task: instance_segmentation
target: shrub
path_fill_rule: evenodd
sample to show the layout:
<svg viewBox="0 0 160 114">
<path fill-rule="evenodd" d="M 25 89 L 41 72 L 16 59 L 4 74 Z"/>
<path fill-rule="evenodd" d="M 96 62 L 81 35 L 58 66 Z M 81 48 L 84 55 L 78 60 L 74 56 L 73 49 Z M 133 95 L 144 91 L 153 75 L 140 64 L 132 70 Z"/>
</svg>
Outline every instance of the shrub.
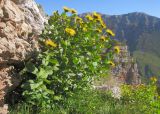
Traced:
<svg viewBox="0 0 160 114">
<path fill-rule="evenodd" d="M 156 82 L 156 78 L 152 78 L 152 80 L 150 84 L 146 85 L 143 84 L 134 86 L 130 85 L 124 85 L 122 88 L 122 99 L 121 99 L 124 105 L 126 105 L 130 111 L 133 111 L 145 114 L 159 114 L 160 112 L 160 96 L 158 94 Z"/>
<path fill-rule="evenodd" d="M 31 60 L 26 63 L 26 67 L 23 71 L 25 78 L 25 82 L 22 86 L 23 90 L 24 90 L 23 94 L 27 102 L 33 105 L 50 108 L 54 105 L 58 103 L 59 104 L 63 104 L 63 101 L 72 95 L 75 91 L 84 90 L 89 86 L 90 86 L 92 82 L 95 78 L 107 73 L 107 72 L 110 67 L 116 65 L 112 62 L 112 58 L 114 50 L 111 50 L 103 54 L 104 48 L 111 49 L 113 41 L 110 37 L 116 35 L 109 29 L 107 29 L 100 15 L 96 13 L 89 14 L 83 19 L 77 15 L 75 10 L 64 7 L 64 11 L 61 15 L 57 12 L 54 12 L 50 18 L 42 34 L 39 42 L 41 48 L 41 52 L 39 53 L 37 59 Z M 71 14 L 68 16 L 69 11 Z"/>
</svg>

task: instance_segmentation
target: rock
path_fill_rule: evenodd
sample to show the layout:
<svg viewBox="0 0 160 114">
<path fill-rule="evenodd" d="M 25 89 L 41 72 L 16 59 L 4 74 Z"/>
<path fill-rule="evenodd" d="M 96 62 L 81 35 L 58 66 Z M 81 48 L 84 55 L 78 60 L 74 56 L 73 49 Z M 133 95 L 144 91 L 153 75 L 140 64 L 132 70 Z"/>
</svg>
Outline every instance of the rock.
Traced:
<svg viewBox="0 0 160 114">
<path fill-rule="evenodd" d="M 37 5 L 34 1 L 35 0 L 18 0 L 19 2 L 19 7 L 24 11 L 25 19 L 27 22 L 28 23 L 32 26 L 33 32 L 37 34 L 40 34 L 43 27 L 44 27 L 44 23 L 46 22 L 46 18 L 44 18 L 44 14 L 42 13 L 41 9 L 39 9 Z"/>
<path fill-rule="evenodd" d="M 121 85 L 125 84 L 136 85 L 141 84 L 141 81 L 137 66 L 137 64 L 135 63 L 128 50 L 128 47 L 124 45 L 119 45 L 121 52 L 120 50 L 120 54 L 114 55 L 114 60 L 113 60 L 116 65 L 114 68 L 113 67 L 109 73 L 107 74 L 111 75 L 105 79 L 100 79 L 99 82 L 95 83 L 97 84 L 92 87 L 95 89 L 96 89 L 104 91 L 110 91 L 112 93 L 112 97 L 117 98 L 115 99 L 120 99 L 121 95 Z"/>
<path fill-rule="evenodd" d="M 127 84 L 131 84 L 136 85 L 141 83 L 140 74 L 139 76 L 137 65 L 136 63 L 132 63 L 131 66 L 126 75 L 126 82 Z"/>
<path fill-rule="evenodd" d="M 9 0 L 5 0 L 4 3 L 3 11 L 4 17 L 5 18 L 15 22 L 19 22 L 24 21 L 24 16 L 22 11 L 21 11 L 17 5 Z"/>
<path fill-rule="evenodd" d="M 34 0 L 0 0 L 0 108 L 0 113 L 2 113 L 1 111 L 6 109 L 4 98 L 7 93 L 13 89 L 18 86 L 21 81 L 14 66 L 15 66 L 21 62 L 26 60 L 26 59 L 30 58 L 35 51 L 38 51 L 38 48 L 36 39 L 41 32 L 44 27 L 44 23 L 48 22 L 47 21 L 47 18 L 42 15 L 40 10 L 39 10 L 37 5 Z"/>
<path fill-rule="evenodd" d="M 93 86 L 93 88 L 99 90 L 104 91 L 108 91 L 112 92 L 112 97 L 118 99 L 120 99 L 121 95 L 121 90 L 120 86 L 114 85 L 110 86 L 112 85 L 102 85 L 98 86 Z"/>
<path fill-rule="evenodd" d="M 4 22 L 0 22 L 0 29 L 2 29 L 6 27 L 6 24 Z"/>
<path fill-rule="evenodd" d="M 6 104 L 2 107 L 0 107 L 0 114 L 8 114 L 8 105 Z"/>
<path fill-rule="evenodd" d="M 137 63 L 135 63 L 133 59 L 130 55 L 129 50 L 128 52 L 128 48 L 129 47 L 120 45 L 119 48 L 120 46 L 121 53 L 119 55 L 115 55 L 114 57 L 114 61 L 117 65 L 116 67 L 112 69 L 112 75 L 116 77 L 114 78 L 117 78 L 117 82 L 118 81 L 121 83 L 131 84 L 136 85 L 141 83 L 140 75 L 137 67 Z"/>
<path fill-rule="evenodd" d="M 0 0 L 0 23 L 3 16 L 4 16 L 3 13 L 2 6 L 3 8 L 4 2 L 3 0 Z"/>
</svg>

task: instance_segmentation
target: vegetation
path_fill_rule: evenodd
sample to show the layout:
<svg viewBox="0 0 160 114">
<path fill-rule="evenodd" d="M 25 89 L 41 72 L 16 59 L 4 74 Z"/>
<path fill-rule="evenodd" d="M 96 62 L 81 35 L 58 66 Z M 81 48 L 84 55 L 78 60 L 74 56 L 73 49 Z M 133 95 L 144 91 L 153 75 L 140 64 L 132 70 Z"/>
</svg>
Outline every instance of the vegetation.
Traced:
<svg viewBox="0 0 160 114">
<path fill-rule="evenodd" d="M 150 33 L 145 33 L 142 35 L 141 36 L 139 40 L 138 39 L 138 43 L 136 49 L 133 54 L 135 59 L 137 60 L 140 72 L 141 72 L 142 76 L 146 78 L 146 80 L 148 80 L 150 76 L 155 75 L 158 77 L 160 76 L 160 50 L 159 52 L 160 38 L 159 40 L 160 33 L 158 32 L 152 32 Z"/>
<path fill-rule="evenodd" d="M 134 57 L 136 60 L 138 64 L 138 69 L 139 69 L 141 74 L 143 77 L 143 81 L 147 82 L 149 80 L 150 76 L 154 75 L 157 76 L 158 79 L 160 73 L 159 69 L 160 69 L 159 63 L 160 64 L 159 56 L 158 58 L 155 54 L 152 54 L 147 52 L 135 51 L 134 53 Z"/>
<path fill-rule="evenodd" d="M 155 77 L 151 77 L 151 80 L 150 84 L 146 85 L 143 84 L 134 86 L 128 85 L 124 85 L 122 91 L 123 91 L 122 94 L 122 99 L 121 97 L 122 102 L 129 106 L 129 110 L 135 112 L 134 114 L 135 114 L 139 113 L 138 114 L 142 113 L 145 114 L 159 114 L 160 112 L 160 96 L 158 94 L 158 89 L 156 84 L 157 82 L 157 78 Z"/>
<path fill-rule="evenodd" d="M 123 85 L 121 89 L 121 95 L 120 99 L 112 97 L 112 93 L 109 91 L 104 91 L 96 90 L 92 88 L 93 81 L 97 78 L 106 74 L 110 68 L 116 66 L 112 60 L 113 54 L 120 54 L 119 46 L 112 46 L 115 42 L 111 37 L 116 36 L 111 30 L 107 28 L 102 19 L 100 15 L 96 13 L 90 14 L 83 19 L 77 16 L 77 10 L 71 9 L 64 7 L 64 11 L 61 15 L 57 12 L 54 12 L 41 36 L 40 41 L 41 50 L 37 57 L 28 61 L 25 68 L 21 73 L 24 78 L 22 86 L 23 92 L 24 101 L 12 108 L 10 108 L 10 114 L 48 114 L 62 114 L 97 114 L 101 113 L 112 114 L 152 114 L 159 114 L 160 106 L 160 98 L 158 93 L 156 84 L 157 80 L 154 76 L 151 83 L 147 85 L 136 85 L 138 86 Z M 102 52 L 106 48 L 109 50 L 106 52 Z"/>
<path fill-rule="evenodd" d="M 124 14 L 126 15 L 112 16 L 107 16 L 109 15 L 102 14 L 102 16 L 105 22 L 108 26 L 113 28 L 116 32 L 116 37 L 119 41 L 127 44 L 129 48 L 129 50 L 131 54 L 135 54 L 136 52 L 135 58 L 138 62 L 139 70 L 143 78 L 145 78 L 145 80 L 148 80 L 151 75 L 147 75 L 151 73 L 149 73 L 145 71 L 147 66 L 147 70 L 149 66 L 150 71 L 148 71 L 153 73 L 151 74 L 154 74 L 158 77 L 160 77 L 160 72 L 159 74 L 160 68 L 160 64 L 159 66 L 160 58 L 160 52 L 159 48 L 160 44 L 160 28 L 159 24 L 160 20 L 159 18 L 142 13 L 134 12 L 135 13 Z M 144 60 L 139 60 L 143 57 Z M 140 54 L 139 56 L 137 52 L 137 50 Z M 152 60 L 150 57 L 150 56 L 153 58 Z M 155 61 L 154 59 L 155 57 Z"/>
<path fill-rule="evenodd" d="M 19 105 L 13 110 L 10 111 L 10 114 L 24 114 L 22 113 L 29 114 L 50 114 L 54 113 L 59 114 L 106 114 L 153 114 L 159 114 L 160 112 L 160 96 L 158 96 L 156 84 L 156 78 L 152 77 L 152 82 L 148 85 L 139 85 L 135 86 L 125 85 L 122 86 L 122 91 L 121 98 L 119 99 L 113 98 L 111 92 L 107 91 L 101 91 L 97 90 L 97 91 L 90 89 L 75 92 L 72 96 L 65 100 L 64 103 L 65 105 L 58 107 L 56 106 L 52 109 L 45 109 L 41 108 L 41 107 L 37 109 L 27 105 Z"/>
<path fill-rule="evenodd" d="M 23 77 L 25 78 L 22 87 L 24 91 L 23 94 L 26 102 L 37 107 L 52 108 L 56 105 L 64 105 L 64 101 L 74 94 L 76 92 L 81 90 L 85 90 L 90 87 L 94 79 L 103 75 L 107 73 L 108 69 L 115 66 L 112 60 L 113 53 L 119 53 L 119 49 L 116 45 L 115 49 L 112 44 L 115 41 L 109 38 L 116 35 L 108 28 L 107 29 L 100 15 L 94 12 L 92 15 L 87 15 L 84 20 L 76 15 L 76 10 L 64 7 L 64 11 L 61 15 L 57 12 L 54 12 L 50 18 L 47 25 L 46 25 L 45 29 L 41 35 L 40 41 L 41 51 L 38 55 L 36 59 L 28 61 L 26 64 L 26 68 L 22 71 Z M 104 48 L 110 49 L 109 53 L 103 53 Z"/>
</svg>

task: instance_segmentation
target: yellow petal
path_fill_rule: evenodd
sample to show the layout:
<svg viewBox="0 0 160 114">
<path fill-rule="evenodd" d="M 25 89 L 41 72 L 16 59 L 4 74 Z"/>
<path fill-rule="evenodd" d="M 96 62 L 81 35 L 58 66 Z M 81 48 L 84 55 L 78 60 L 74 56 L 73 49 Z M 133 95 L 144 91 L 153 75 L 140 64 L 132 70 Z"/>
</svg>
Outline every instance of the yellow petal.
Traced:
<svg viewBox="0 0 160 114">
<path fill-rule="evenodd" d="M 45 41 L 45 44 L 53 47 L 57 47 L 57 44 L 51 40 L 49 39 Z"/>
<path fill-rule="evenodd" d="M 67 7 L 63 7 L 63 10 L 66 12 L 70 12 L 71 10 L 71 9 Z"/>
<path fill-rule="evenodd" d="M 74 29 L 70 28 L 66 28 L 65 31 L 67 33 L 72 36 L 74 36 L 76 33 Z"/>
<path fill-rule="evenodd" d="M 115 45 L 114 50 L 118 55 L 120 52 L 120 47 L 119 46 L 116 46 Z"/>
<path fill-rule="evenodd" d="M 74 9 L 72 9 L 69 11 L 73 14 L 76 14 L 78 12 Z"/>
<path fill-rule="evenodd" d="M 108 29 L 105 31 L 110 35 L 114 37 L 115 35 L 115 34 L 112 30 Z"/>
</svg>

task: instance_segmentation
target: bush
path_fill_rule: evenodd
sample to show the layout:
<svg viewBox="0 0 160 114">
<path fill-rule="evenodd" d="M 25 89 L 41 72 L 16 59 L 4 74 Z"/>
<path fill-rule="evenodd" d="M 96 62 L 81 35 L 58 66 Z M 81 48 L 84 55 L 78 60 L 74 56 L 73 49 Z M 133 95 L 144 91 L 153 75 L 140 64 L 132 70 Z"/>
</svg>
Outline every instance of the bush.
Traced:
<svg viewBox="0 0 160 114">
<path fill-rule="evenodd" d="M 23 75 L 25 76 L 25 82 L 22 86 L 23 90 L 24 90 L 23 94 L 27 102 L 33 105 L 50 108 L 58 104 L 64 105 L 63 101 L 69 97 L 73 95 L 74 92 L 81 90 L 85 90 L 89 86 L 90 86 L 92 82 L 95 78 L 107 73 L 107 72 L 110 67 L 116 65 L 112 62 L 113 52 L 119 53 L 118 48 L 111 50 L 106 53 L 102 53 L 104 48 L 111 49 L 113 41 L 110 37 L 116 35 L 109 29 L 107 29 L 100 15 L 96 13 L 89 14 L 83 19 L 77 15 L 75 10 L 64 7 L 64 11 L 61 15 L 57 12 L 54 12 L 50 18 L 41 36 L 40 41 L 41 52 L 39 53 L 37 58 L 26 63 L 26 67 L 23 71 Z M 72 13 L 68 17 L 68 12 Z"/>
<path fill-rule="evenodd" d="M 160 112 L 160 96 L 158 94 L 156 83 L 156 78 L 152 78 L 152 82 L 150 84 L 146 85 L 143 84 L 134 86 L 130 85 L 124 85 L 122 88 L 122 97 L 121 99 L 123 103 L 123 105 L 126 105 L 130 111 L 135 112 L 140 112 L 137 114 L 141 113 L 146 114 L 159 114 Z"/>
</svg>

